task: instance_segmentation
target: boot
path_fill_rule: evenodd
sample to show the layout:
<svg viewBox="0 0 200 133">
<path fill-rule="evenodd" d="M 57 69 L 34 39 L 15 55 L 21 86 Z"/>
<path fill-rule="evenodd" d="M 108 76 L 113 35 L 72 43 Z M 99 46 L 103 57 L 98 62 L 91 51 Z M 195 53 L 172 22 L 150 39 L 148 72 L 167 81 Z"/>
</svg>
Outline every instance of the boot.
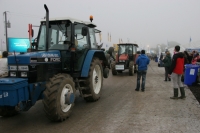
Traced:
<svg viewBox="0 0 200 133">
<path fill-rule="evenodd" d="M 178 88 L 174 88 L 174 96 L 172 97 L 169 98 L 171 99 L 178 99 Z"/>
<path fill-rule="evenodd" d="M 180 95 L 179 99 L 185 99 L 186 98 L 185 93 L 184 87 L 180 87 L 181 97 Z"/>
</svg>

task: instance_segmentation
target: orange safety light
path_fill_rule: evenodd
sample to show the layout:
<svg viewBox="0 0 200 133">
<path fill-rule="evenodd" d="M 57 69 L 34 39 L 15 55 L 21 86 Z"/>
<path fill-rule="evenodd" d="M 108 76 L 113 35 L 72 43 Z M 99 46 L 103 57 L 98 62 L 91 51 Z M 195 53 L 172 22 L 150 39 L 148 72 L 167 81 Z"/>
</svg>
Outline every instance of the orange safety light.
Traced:
<svg viewBox="0 0 200 133">
<path fill-rule="evenodd" d="M 90 20 L 92 23 L 93 19 L 93 16 L 91 14 L 90 16 Z"/>
</svg>

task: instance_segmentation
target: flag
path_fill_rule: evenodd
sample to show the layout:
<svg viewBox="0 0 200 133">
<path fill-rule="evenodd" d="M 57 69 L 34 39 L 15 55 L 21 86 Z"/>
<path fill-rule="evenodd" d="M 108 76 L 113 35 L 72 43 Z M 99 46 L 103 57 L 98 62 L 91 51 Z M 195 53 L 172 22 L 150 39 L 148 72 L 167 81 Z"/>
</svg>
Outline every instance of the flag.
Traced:
<svg viewBox="0 0 200 133">
<path fill-rule="evenodd" d="M 119 44 L 120 42 L 120 37 L 119 39 Z"/>
<path fill-rule="evenodd" d="M 123 44 L 122 38 L 121 41 Z"/>
<path fill-rule="evenodd" d="M 190 38 L 190 43 L 192 40 L 190 36 Z"/>
</svg>

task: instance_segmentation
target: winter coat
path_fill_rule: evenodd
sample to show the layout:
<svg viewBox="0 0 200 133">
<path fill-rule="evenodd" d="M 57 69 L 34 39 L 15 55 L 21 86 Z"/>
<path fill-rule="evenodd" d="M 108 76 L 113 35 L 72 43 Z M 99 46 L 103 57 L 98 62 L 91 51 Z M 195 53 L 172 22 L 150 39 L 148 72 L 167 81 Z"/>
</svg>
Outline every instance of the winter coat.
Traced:
<svg viewBox="0 0 200 133">
<path fill-rule="evenodd" d="M 177 74 L 183 74 L 184 70 L 184 63 L 185 65 L 184 59 L 185 61 L 184 54 L 180 52 L 175 54 L 174 53 L 172 60 L 172 64 L 171 65 L 169 74 L 171 74 L 173 72 Z"/>
<path fill-rule="evenodd" d="M 138 57 L 136 61 L 137 66 L 138 64 L 138 70 L 141 71 L 139 70 L 143 71 L 141 70 L 147 70 L 147 65 L 148 65 L 150 61 L 148 57 L 144 54 L 142 54 L 139 56 Z"/>
<path fill-rule="evenodd" d="M 171 57 L 168 53 L 164 59 L 163 58 L 164 65 L 162 66 L 166 67 L 170 67 L 172 62 Z"/>
</svg>

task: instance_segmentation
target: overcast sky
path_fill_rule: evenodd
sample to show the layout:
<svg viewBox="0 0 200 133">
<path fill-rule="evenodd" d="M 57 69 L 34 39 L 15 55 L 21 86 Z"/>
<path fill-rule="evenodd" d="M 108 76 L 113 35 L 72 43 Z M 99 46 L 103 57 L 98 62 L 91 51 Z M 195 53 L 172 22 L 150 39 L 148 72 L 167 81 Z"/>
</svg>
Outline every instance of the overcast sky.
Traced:
<svg viewBox="0 0 200 133">
<path fill-rule="evenodd" d="M 105 43 L 108 39 L 108 33 L 112 34 L 111 35 L 111 43 L 118 43 L 121 37 L 124 43 L 128 41 L 141 45 L 148 46 L 146 45 L 152 46 L 159 44 L 167 43 L 167 41 L 175 41 L 181 44 L 189 44 L 190 36 L 193 42 L 198 42 L 200 39 L 200 0 L 56 0 L 0 0 L 0 10 L 1 14 L 0 21 L 0 41 L 1 47 L 4 47 L 2 43 L 5 41 L 4 18 L 3 12 L 7 11 L 7 17 L 11 24 L 11 28 L 8 29 L 8 37 L 15 37 L 28 38 L 28 24 L 39 25 L 40 20 L 45 16 L 44 4 L 47 4 L 50 12 L 50 17 L 70 17 L 86 21 L 89 21 L 89 16 L 91 15 L 95 16 L 93 22 L 97 25 L 97 29 L 102 30 L 102 38 Z M 37 32 L 37 28 L 35 28 Z"/>
</svg>

